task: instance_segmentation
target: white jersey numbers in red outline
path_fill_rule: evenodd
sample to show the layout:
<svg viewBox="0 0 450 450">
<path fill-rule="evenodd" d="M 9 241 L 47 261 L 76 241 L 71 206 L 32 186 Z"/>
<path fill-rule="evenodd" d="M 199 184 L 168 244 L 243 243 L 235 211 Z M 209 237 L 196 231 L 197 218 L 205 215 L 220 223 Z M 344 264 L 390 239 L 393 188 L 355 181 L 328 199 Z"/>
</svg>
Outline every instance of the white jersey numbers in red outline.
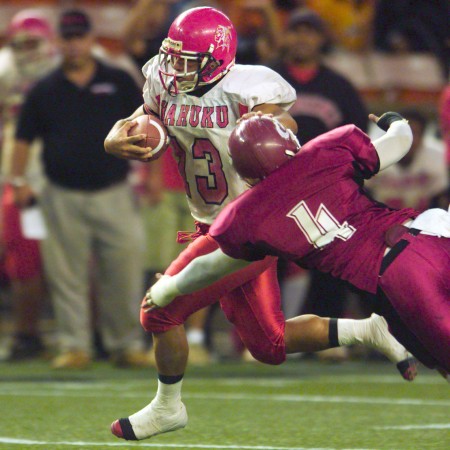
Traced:
<svg viewBox="0 0 450 450">
<path fill-rule="evenodd" d="M 214 204 L 221 205 L 228 195 L 228 185 L 225 174 L 223 170 L 223 163 L 219 152 L 209 140 L 201 138 L 196 138 L 191 148 L 193 160 L 205 160 L 207 163 L 207 173 L 203 174 L 195 174 L 196 185 L 197 191 L 206 204 Z M 178 169 L 185 183 L 186 194 L 192 199 L 191 190 L 191 186 L 187 180 L 186 171 L 186 158 L 187 156 L 175 138 L 171 136 L 171 142 L 175 156 L 178 161 Z"/>
<path fill-rule="evenodd" d="M 338 221 L 329 211 L 324 204 L 321 203 L 315 216 L 312 213 L 305 201 L 300 201 L 287 215 L 287 217 L 294 219 L 296 223 L 303 233 L 310 244 L 319 249 L 324 247 L 330 243 L 336 238 L 346 241 L 352 237 L 356 230 L 354 227 L 345 222 L 341 225 Z"/>
</svg>

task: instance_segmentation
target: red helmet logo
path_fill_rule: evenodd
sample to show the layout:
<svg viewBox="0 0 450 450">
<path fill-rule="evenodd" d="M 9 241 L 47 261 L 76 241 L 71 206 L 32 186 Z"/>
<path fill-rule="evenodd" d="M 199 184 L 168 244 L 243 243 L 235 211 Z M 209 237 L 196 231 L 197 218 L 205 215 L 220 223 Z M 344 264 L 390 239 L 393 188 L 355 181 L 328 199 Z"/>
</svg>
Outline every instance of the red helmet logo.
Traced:
<svg viewBox="0 0 450 450">
<path fill-rule="evenodd" d="M 219 25 L 216 30 L 215 37 L 215 41 L 217 44 L 217 48 L 220 49 L 224 49 L 229 52 L 231 46 L 232 36 L 230 27 L 226 27 L 222 25 Z"/>
</svg>

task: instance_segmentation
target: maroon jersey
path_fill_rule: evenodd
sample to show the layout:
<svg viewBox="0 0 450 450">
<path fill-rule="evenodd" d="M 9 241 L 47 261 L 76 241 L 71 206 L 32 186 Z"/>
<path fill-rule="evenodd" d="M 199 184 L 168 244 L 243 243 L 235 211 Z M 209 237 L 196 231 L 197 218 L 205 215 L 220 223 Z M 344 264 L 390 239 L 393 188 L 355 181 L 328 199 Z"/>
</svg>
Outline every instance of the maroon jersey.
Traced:
<svg viewBox="0 0 450 450">
<path fill-rule="evenodd" d="M 306 268 L 314 268 L 350 282 L 359 288 L 375 294 L 380 265 L 386 246 L 383 235 L 392 224 L 399 224 L 417 216 L 418 212 L 412 209 L 394 210 L 369 198 L 363 187 L 363 181 L 377 173 L 379 169 L 378 155 L 368 136 L 354 125 L 347 125 L 324 134 L 306 144 L 297 155 L 257 185 L 244 193 L 222 211 L 210 229 L 210 234 L 219 244 L 224 253 L 232 257 L 249 260 L 258 260 L 269 254 L 289 259 Z"/>
</svg>

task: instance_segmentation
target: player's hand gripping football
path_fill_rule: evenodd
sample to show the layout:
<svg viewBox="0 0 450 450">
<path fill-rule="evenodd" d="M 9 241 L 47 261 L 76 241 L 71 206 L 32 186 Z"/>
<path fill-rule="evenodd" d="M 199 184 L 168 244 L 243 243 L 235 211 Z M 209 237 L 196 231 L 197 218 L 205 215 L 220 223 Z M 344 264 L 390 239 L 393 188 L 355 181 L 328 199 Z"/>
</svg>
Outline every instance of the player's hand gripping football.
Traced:
<svg viewBox="0 0 450 450">
<path fill-rule="evenodd" d="M 180 293 L 176 287 L 175 283 L 172 277 L 168 275 L 157 274 L 156 277 L 158 280 L 155 284 L 148 289 L 143 300 L 141 307 L 146 313 L 151 311 L 157 308 L 164 307 L 171 303 Z"/>
<path fill-rule="evenodd" d="M 128 119 L 122 119 L 117 122 L 110 131 L 107 136 L 104 143 L 105 150 L 107 153 L 122 159 L 136 160 L 146 162 L 152 155 L 152 149 L 148 147 L 144 148 L 135 144 L 146 138 L 146 134 L 142 134 L 131 136 L 128 135 L 129 130 L 136 125 L 136 121 Z"/>
<path fill-rule="evenodd" d="M 236 123 L 238 124 L 243 121 L 251 118 L 252 117 L 258 116 L 260 117 L 264 116 L 273 117 L 273 114 L 270 114 L 264 113 L 261 111 L 253 111 L 244 114 L 238 119 Z"/>
</svg>

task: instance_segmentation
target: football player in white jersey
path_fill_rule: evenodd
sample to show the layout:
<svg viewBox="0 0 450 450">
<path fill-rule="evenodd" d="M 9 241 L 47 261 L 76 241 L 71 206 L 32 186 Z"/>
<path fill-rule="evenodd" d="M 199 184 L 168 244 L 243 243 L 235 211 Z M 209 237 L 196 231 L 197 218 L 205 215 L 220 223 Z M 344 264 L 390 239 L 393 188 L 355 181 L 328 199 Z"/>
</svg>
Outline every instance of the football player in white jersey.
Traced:
<svg viewBox="0 0 450 450">
<path fill-rule="evenodd" d="M 38 241 L 24 237 L 22 233 L 19 218 L 19 210 L 14 202 L 12 183 L 22 181 L 9 178 L 9 169 L 16 123 L 21 106 L 27 93 L 37 80 L 55 67 L 58 58 L 54 46 L 52 29 L 47 19 L 36 10 L 27 9 L 19 12 L 10 20 L 6 35 L 6 44 L 0 51 L 0 125 L 1 171 L 7 182 L 2 190 L 2 237 L 4 248 L 5 270 L 11 283 L 13 299 L 13 312 L 15 324 L 15 333 L 8 360 L 18 360 L 32 358 L 42 354 L 43 346 L 39 334 L 39 317 L 45 293 Z M 33 184 L 34 188 L 38 190 L 41 179 L 38 159 L 39 144 L 33 147 L 33 163 L 27 174 Z"/>
<path fill-rule="evenodd" d="M 139 108 L 129 118 L 116 122 L 105 140 L 105 150 L 114 156 L 146 162 L 153 150 L 135 145 L 145 135 L 127 136 L 134 123 L 133 119 L 145 113 L 158 115 L 165 123 L 171 137 L 171 147 L 185 183 L 186 194 L 197 229 L 192 242 L 169 267 L 165 273 L 171 275 L 178 273 L 195 257 L 214 251 L 218 246 L 208 234 L 209 227 L 222 209 L 247 188 L 232 166 L 227 147 L 228 139 L 238 120 L 244 120 L 256 114 L 270 114 L 293 133 L 297 131 L 296 123 L 287 111 L 296 99 L 295 90 L 278 74 L 266 67 L 235 65 L 237 38 L 234 26 L 224 14 L 213 8 L 201 7 L 188 10 L 177 17 L 170 27 L 167 38 L 163 41 L 159 55 L 150 60 L 143 69 L 146 80 L 144 88 L 144 106 Z M 143 409 L 129 417 L 114 421 L 111 428 L 114 435 L 129 440 L 139 440 L 184 427 L 187 422 L 187 413 L 181 398 L 181 386 L 188 355 L 188 349 L 183 323 L 192 313 L 219 300 L 225 315 L 236 327 L 243 342 L 255 358 L 270 364 L 280 364 L 285 360 L 284 321 L 277 321 L 282 315 L 280 302 L 267 300 L 279 298 L 275 257 L 267 257 L 197 293 L 181 297 L 166 307 L 141 313 L 141 322 L 145 330 L 153 335 L 158 376 L 158 389 L 155 399 Z"/>
</svg>

